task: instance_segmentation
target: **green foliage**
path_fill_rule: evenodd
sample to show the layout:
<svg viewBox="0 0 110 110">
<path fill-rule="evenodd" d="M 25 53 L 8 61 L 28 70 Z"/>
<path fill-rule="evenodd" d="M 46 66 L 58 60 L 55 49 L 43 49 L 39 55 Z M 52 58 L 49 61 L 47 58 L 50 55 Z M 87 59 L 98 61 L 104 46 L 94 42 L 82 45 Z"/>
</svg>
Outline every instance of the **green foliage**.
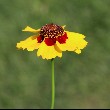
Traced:
<svg viewBox="0 0 110 110">
<path fill-rule="evenodd" d="M 62 59 L 56 58 L 55 62 L 56 96 L 55 108 L 110 108 L 110 81 L 109 83 L 110 77 L 109 61 L 110 59 L 110 23 L 110 0 L 0 0 L 0 108 L 50 108 L 51 100 L 51 68 L 50 61 L 44 60 L 40 58 L 36 57 L 36 51 L 32 52 L 22 51 L 18 51 L 16 48 L 16 43 L 26 38 L 32 34 L 27 33 L 23 33 L 21 30 L 25 28 L 28 25 L 34 28 L 39 28 L 47 23 L 56 23 L 60 25 L 67 25 L 66 30 L 68 30 L 76 32 L 81 33 L 87 36 L 86 39 L 89 43 L 87 47 L 82 52 L 79 56 L 72 52 L 64 52 Z"/>
</svg>

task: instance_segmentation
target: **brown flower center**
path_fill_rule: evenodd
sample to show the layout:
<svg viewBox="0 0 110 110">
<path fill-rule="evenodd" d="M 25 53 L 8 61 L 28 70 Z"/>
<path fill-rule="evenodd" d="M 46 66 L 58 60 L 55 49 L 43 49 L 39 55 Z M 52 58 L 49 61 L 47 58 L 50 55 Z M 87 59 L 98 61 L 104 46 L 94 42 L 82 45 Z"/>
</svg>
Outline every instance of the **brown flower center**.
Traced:
<svg viewBox="0 0 110 110">
<path fill-rule="evenodd" d="M 38 37 L 37 38 L 37 42 L 40 43 L 43 41 L 44 41 L 47 46 L 50 46 L 55 45 L 56 41 L 57 41 L 61 44 L 67 43 L 66 42 L 66 41 L 68 38 L 66 32 L 64 32 L 64 30 L 61 26 L 51 23 L 53 24 L 47 24 L 40 29 L 40 32 Z"/>
<path fill-rule="evenodd" d="M 62 36 L 64 32 L 64 30 L 61 26 L 51 23 L 53 24 L 47 24 L 41 28 L 40 32 L 40 36 L 41 36 L 45 38 L 46 37 L 51 38 L 55 38 L 59 36 Z"/>
</svg>

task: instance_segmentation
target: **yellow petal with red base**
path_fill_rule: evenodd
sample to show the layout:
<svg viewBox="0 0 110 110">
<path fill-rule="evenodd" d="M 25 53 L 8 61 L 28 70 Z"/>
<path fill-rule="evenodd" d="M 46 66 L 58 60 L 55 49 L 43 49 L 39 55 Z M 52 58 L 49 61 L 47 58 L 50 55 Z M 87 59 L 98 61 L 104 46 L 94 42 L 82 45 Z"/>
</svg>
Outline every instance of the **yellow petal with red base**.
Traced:
<svg viewBox="0 0 110 110">
<path fill-rule="evenodd" d="M 79 54 L 81 53 L 81 48 L 82 50 L 85 46 L 86 48 L 87 42 L 84 40 L 85 36 L 84 35 L 77 33 L 66 31 L 65 31 L 67 34 L 68 40 L 67 38 L 66 43 L 62 44 L 61 44 L 58 42 L 56 43 L 61 50 L 64 51 L 68 50 L 69 51 L 73 51 Z"/>
<path fill-rule="evenodd" d="M 32 36 L 23 41 L 19 41 L 21 42 L 16 44 L 18 45 L 16 47 L 19 49 L 24 49 L 22 50 L 27 49 L 28 51 L 32 51 L 39 48 L 40 43 L 37 43 L 37 40 L 35 36 Z"/>
<path fill-rule="evenodd" d="M 28 26 L 23 30 L 22 31 L 32 32 L 35 33 L 40 32 L 40 29 L 36 29 L 38 30 L 32 28 Z"/>
<path fill-rule="evenodd" d="M 44 43 L 46 42 L 42 42 L 39 47 L 37 54 L 37 56 L 42 56 L 43 59 L 51 59 L 57 57 L 55 56 L 62 57 L 62 51 L 56 46 L 58 45 L 48 46 Z"/>
</svg>

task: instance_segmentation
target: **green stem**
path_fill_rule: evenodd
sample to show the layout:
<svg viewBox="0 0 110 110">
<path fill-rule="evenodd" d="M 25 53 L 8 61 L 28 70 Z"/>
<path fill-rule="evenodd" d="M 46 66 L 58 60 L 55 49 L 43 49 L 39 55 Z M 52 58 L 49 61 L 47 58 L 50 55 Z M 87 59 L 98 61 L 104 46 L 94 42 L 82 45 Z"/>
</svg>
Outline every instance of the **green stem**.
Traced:
<svg viewBox="0 0 110 110">
<path fill-rule="evenodd" d="M 55 85 L 54 72 L 54 59 L 51 59 L 52 69 L 52 96 L 51 109 L 54 109 L 55 97 Z"/>
</svg>

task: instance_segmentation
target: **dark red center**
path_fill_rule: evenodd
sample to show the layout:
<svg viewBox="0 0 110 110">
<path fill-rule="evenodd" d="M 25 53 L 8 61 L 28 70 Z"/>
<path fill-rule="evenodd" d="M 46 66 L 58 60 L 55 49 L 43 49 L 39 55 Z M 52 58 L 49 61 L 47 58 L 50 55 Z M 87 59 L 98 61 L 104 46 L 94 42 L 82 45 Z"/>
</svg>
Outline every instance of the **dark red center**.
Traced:
<svg viewBox="0 0 110 110">
<path fill-rule="evenodd" d="M 51 46 L 55 44 L 57 40 L 60 44 L 66 43 L 66 39 L 68 38 L 66 32 L 64 32 L 64 30 L 61 26 L 54 24 L 47 24 L 40 29 L 40 34 L 38 38 L 37 36 L 37 40 L 39 44 L 40 43 L 44 40 L 44 42 L 48 45 L 46 46 Z"/>
</svg>

